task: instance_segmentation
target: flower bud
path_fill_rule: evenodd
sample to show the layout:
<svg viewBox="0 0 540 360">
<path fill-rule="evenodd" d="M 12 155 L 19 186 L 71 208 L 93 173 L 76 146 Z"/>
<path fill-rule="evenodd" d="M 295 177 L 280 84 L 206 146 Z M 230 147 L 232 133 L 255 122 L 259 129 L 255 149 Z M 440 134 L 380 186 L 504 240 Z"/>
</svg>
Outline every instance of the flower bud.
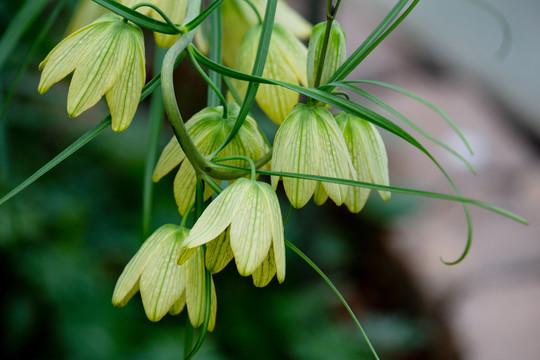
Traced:
<svg viewBox="0 0 540 360">
<path fill-rule="evenodd" d="M 319 85 L 323 85 L 327 83 L 338 68 L 342 65 L 346 58 L 346 38 L 345 33 L 337 21 L 334 20 L 331 25 L 326 54 L 323 68 L 321 74 Z M 308 86 L 314 88 L 318 69 L 322 54 L 322 50 L 327 24 L 327 22 L 323 22 L 314 26 L 309 42 L 307 60 L 307 68 Z"/>
<path fill-rule="evenodd" d="M 307 48 L 285 28 L 276 24 L 274 27 L 262 76 L 268 78 L 287 82 L 298 85 L 307 83 L 306 74 L 306 62 Z M 299 99 L 299 93 L 275 85 L 261 84 L 259 88 L 255 99 L 262 110 L 277 124 L 281 124 Z M 260 25 L 250 30 L 244 37 L 239 52 L 242 56 L 237 57 L 236 69 L 242 72 L 250 73 L 254 65 L 262 27 Z M 243 96 L 247 89 L 247 81 L 234 81 L 233 83 L 239 94 Z"/>
<path fill-rule="evenodd" d="M 375 127 L 369 122 L 358 117 L 345 113 L 341 113 L 335 116 L 335 118 L 341 130 L 355 169 L 358 181 L 369 182 L 381 185 L 389 186 L 388 161 L 385 146 L 379 133 Z M 350 211 L 355 213 L 360 211 L 366 202 L 370 193 L 370 189 L 355 187 L 351 189 L 345 202 Z M 390 200 L 390 192 L 386 191 L 377 191 L 382 199 L 386 201 Z"/>
<path fill-rule="evenodd" d="M 38 67 L 42 72 L 38 92 L 44 93 L 55 83 L 74 72 L 69 89 L 67 103 L 67 111 L 70 116 L 75 117 L 95 105 L 105 94 L 111 115 L 113 130 L 118 132 L 126 129 L 130 124 L 138 106 L 145 79 L 144 41 L 142 31 L 138 26 L 126 22 L 119 16 L 112 14 L 106 14 L 91 24 L 70 35 L 54 48 Z"/>
</svg>

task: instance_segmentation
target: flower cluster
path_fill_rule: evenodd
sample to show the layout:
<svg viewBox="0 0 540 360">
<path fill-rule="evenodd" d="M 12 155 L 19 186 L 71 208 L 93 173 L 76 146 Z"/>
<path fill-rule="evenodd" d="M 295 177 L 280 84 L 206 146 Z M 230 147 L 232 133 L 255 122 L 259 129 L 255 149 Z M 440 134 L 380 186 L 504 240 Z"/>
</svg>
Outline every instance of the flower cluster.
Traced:
<svg viewBox="0 0 540 360">
<path fill-rule="evenodd" d="M 169 224 L 161 226 L 144 243 L 127 265 L 117 281 L 112 300 L 115 306 L 123 306 L 139 291 L 148 320 L 159 321 L 167 314 L 176 315 L 186 308 L 191 325 L 199 328 L 208 318 L 207 327 L 212 331 L 216 321 L 217 300 L 212 276 L 226 267 L 234 259 L 239 275 L 252 277 L 254 286 L 265 287 L 275 276 L 279 283 L 284 282 L 286 269 L 284 227 L 276 190 L 280 180 L 292 207 L 301 208 L 313 197 L 316 204 L 321 205 L 330 197 L 338 206 L 344 204 L 353 212 L 359 212 L 367 201 L 369 190 L 348 186 L 355 180 L 388 185 L 388 173 L 386 152 L 381 138 L 375 127 L 365 120 L 347 113 L 333 114 L 327 105 L 309 98 L 303 105 L 297 92 L 270 84 L 261 84 L 255 97 L 259 106 L 273 122 L 279 125 L 272 147 L 252 116 L 246 115 L 236 103 L 227 104 L 218 86 L 208 79 L 223 105 L 206 107 L 191 117 L 185 124 L 180 119 L 173 126 L 175 134 L 163 150 L 154 170 L 153 181 L 157 182 L 178 167 L 174 181 L 174 197 L 183 220 L 181 226 Z M 53 49 L 40 65 L 42 72 L 38 90 L 45 93 L 52 85 L 73 72 L 67 103 L 68 115 L 77 116 L 95 104 L 105 95 L 110 110 L 113 130 L 122 131 L 128 127 L 134 116 L 145 80 L 145 64 L 143 35 L 140 28 L 117 15 L 109 13 L 71 34 Z M 337 22 L 318 24 L 313 28 L 281 0 L 277 4 L 276 15 L 262 77 L 292 84 L 314 87 L 328 83 L 345 60 L 345 34 Z M 250 73 L 256 58 L 263 26 L 258 20 L 264 12 L 266 0 L 254 0 L 251 5 L 241 0 L 229 0 L 222 3 L 223 36 L 223 63 L 241 72 Z M 153 0 L 151 4 L 160 8 L 171 21 L 178 24 L 191 15 L 190 9 L 200 10 L 200 1 Z M 176 53 L 179 35 L 155 34 L 157 45 L 171 48 L 170 70 L 183 48 Z M 155 19 L 163 20 L 156 10 L 146 6 L 138 7 L 136 0 L 122 0 L 121 3 Z M 178 111 L 174 95 L 163 92 L 165 107 L 172 124 Z M 232 78 L 231 92 L 237 91 L 242 96 L 247 92 L 247 82 Z M 269 183 L 257 180 L 256 169 L 273 171 Z M 191 230 L 184 226 L 195 203 L 198 212 Z M 173 93 L 172 74 L 167 77 L 163 69 L 163 90 L 167 79 Z M 241 167 L 250 164 L 251 178 L 245 178 Z M 311 34 L 308 48 L 300 41 Z M 391 196 L 388 192 L 379 191 L 385 201 Z M 203 179 L 206 185 L 203 189 L 196 184 Z M 204 44 L 204 35 L 198 39 Z"/>
</svg>

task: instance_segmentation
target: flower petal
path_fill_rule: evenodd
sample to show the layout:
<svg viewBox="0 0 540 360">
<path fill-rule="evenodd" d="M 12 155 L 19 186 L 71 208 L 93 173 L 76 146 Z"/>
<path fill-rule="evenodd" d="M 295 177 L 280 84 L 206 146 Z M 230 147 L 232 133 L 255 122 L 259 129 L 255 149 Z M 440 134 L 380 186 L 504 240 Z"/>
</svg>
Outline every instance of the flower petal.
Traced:
<svg viewBox="0 0 540 360">
<path fill-rule="evenodd" d="M 318 134 L 317 126 L 311 110 L 304 105 L 300 104 L 295 106 L 291 113 L 284 121 L 277 133 L 274 142 L 274 155 L 272 165 L 272 171 L 278 171 L 318 175 L 319 171 L 319 155 L 321 150 L 317 136 Z M 286 194 L 293 207 L 300 208 L 306 204 L 314 193 L 317 184 L 315 181 L 290 178 L 283 178 L 283 182 Z M 278 179 L 272 176 L 272 185 L 276 188 Z"/>
<path fill-rule="evenodd" d="M 181 148 L 175 136 L 173 136 L 162 152 L 160 157 L 155 168 L 152 179 L 155 182 L 159 181 L 160 179 L 171 171 L 183 161 L 185 157 L 185 154 Z"/>
<path fill-rule="evenodd" d="M 144 45 L 141 49 L 138 44 L 144 44 L 142 30 L 136 26 L 129 24 L 122 24 L 126 29 L 122 31 L 122 36 L 118 41 L 129 43 L 126 54 L 124 59 L 125 63 L 123 70 L 118 74 L 118 79 L 107 93 L 106 96 L 112 119 L 112 129 L 117 132 L 125 130 L 130 124 L 134 116 L 139 103 L 142 90 L 146 78 L 145 68 Z"/>
<path fill-rule="evenodd" d="M 268 255 L 258 268 L 253 272 L 252 276 L 253 280 L 253 284 L 257 287 L 265 287 L 272 279 L 276 273 L 276 267 L 274 255 L 274 252 L 272 248 L 269 249 Z"/>
<path fill-rule="evenodd" d="M 55 83 L 62 79 L 75 70 L 78 65 L 83 59 L 81 55 L 86 53 L 87 49 L 93 47 L 93 42 L 102 35 L 107 26 L 91 24 L 70 35 L 56 46 L 39 65 L 39 69 L 43 70 L 38 87 L 39 93 L 43 94 Z"/>
<path fill-rule="evenodd" d="M 100 99 L 115 83 L 123 67 L 123 62 L 126 56 L 128 47 L 124 42 L 118 40 L 122 37 L 117 24 L 113 25 L 109 25 L 99 38 L 93 41 L 93 46 L 87 49 L 85 55 L 80 55 L 82 59 L 75 70 L 70 86 L 68 94 L 67 105 L 68 112 L 70 116 L 75 117 L 79 115 L 83 112 L 97 103 Z"/>
<path fill-rule="evenodd" d="M 162 226 L 153 233 L 143 244 L 124 269 L 117 282 L 114 291 L 112 299 L 113 306 L 123 307 L 137 291 L 139 287 L 139 279 L 142 273 L 145 269 L 150 261 L 160 249 L 170 234 L 177 231 L 178 226 L 170 224 Z"/>
<path fill-rule="evenodd" d="M 147 317 L 152 321 L 159 321 L 171 308 L 179 299 L 184 291 L 185 287 L 185 277 L 183 273 L 186 270 L 176 262 L 180 252 L 183 241 L 187 235 L 187 230 L 183 229 L 169 235 L 163 247 L 157 252 L 141 275 L 140 284 L 140 291 L 142 300 Z"/>
<path fill-rule="evenodd" d="M 250 180 L 249 188 L 243 201 L 231 223 L 230 232 L 230 241 L 239 273 L 243 276 L 247 276 L 253 273 L 266 257 L 272 242 L 272 228 L 269 220 L 268 205 L 260 188 L 257 182 Z"/>
<path fill-rule="evenodd" d="M 356 178 L 354 169 L 342 134 L 331 113 L 325 108 L 318 106 L 315 115 L 317 122 L 319 143 L 321 147 L 320 153 L 321 159 L 319 174 L 323 176 L 349 179 Z M 328 195 L 337 205 L 341 205 L 346 199 L 349 187 L 345 185 L 323 182 L 323 185 Z"/>
<path fill-rule="evenodd" d="M 224 269 L 229 262 L 233 259 L 234 255 L 231 248 L 230 243 L 230 238 L 229 231 L 226 231 L 217 238 L 207 244 L 207 246 L 205 258 L 206 268 L 213 274 L 217 273 Z"/>
<path fill-rule="evenodd" d="M 286 269 L 285 254 L 284 233 L 283 222 L 279 201 L 275 192 L 270 185 L 264 183 L 260 183 L 260 188 L 262 192 L 268 208 L 269 220 L 271 224 L 272 238 L 273 247 L 271 251 L 275 261 L 275 265 L 277 269 L 277 277 L 279 282 L 282 283 L 285 278 L 285 267 Z"/>
<path fill-rule="evenodd" d="M 189 236 L 184 242 L 184 246 L 187 248 L 197 247 L 214 239 L 224 231 L 229 225 L 235 216 L 241 204 L 243 203 L 246 191 L 249 187 L 249 180 L 240 177 L 236 182 L 225 189 L 205 210 L 201 216 L 194 225 Z"/>
<path fill-rule="evenodd" d="M 192 166 L 190 162 L 186 160 L 182 162 L 180 168 L 175 177 L 173 187 L 175 200 L 178 207 L 178 210 L 181 215 L 185 215 L 188 208 L 193 204 L 195 200 L 196 184 L 196 176 L 195 171 Z"/>
<path fill-rule="evenodd" d="M 186 264 L 186 277 L 187 281 L 186 286 L 186 303 L 190 321 L 193 327 L 198 327 L 203 323 L 205 315 L 206 293 L 206 271 L 204 261 L 204 253 L 202 248 L 197 248 L 195 254 L 190 258 Z M 210 319 L 208 329 L 210 331 L 214 330 L 217 310 L 217 299 L 213 280 L 211 276 L 211 306 Z"/>
</svg>

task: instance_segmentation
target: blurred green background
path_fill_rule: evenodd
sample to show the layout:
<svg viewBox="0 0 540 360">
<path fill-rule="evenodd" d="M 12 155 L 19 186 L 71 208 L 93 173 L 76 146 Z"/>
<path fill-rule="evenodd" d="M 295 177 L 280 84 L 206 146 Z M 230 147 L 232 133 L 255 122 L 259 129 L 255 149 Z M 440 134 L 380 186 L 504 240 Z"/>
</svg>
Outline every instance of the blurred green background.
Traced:
<svg viewBox="0 0 540 360">
<path fill-rule="evenodd" d="M 0 206 L 0 267 L 3 283 L 0 298 L 0 359 L 171 359 L 182 357 L 186 314 L 167 318 L 155 324 L 146 320 L 138 294 L 123 309 L 112 308 L 111 297 L 117 277 L 141 244 L 142 179 L 148 135 L 148 103 L 148 99 L 140 106 L 129 130 L 116 135 L 109 129 L 5 205 Z M 338 286 L 359 318 L 380 356 L 385 359 L 461 359 L 441 309 L 425 299 L 407 265 L 387 247 L 388 224 L 421 208 L 416 199 L 396 197 L 387 205 L 374 195 L 361 215 L 354 215 L 331 204 L 320 207 L 309 205 L 300 211 L 293 211 L 286 228 L 286 237 L 312 258 Z M 287 280 L 280 286 L 274 280 L 266 289 L 253 288 L 250 278 L 240 278 L 232 264 L 215 277 L 218 300 L 217 330 L 208 335 L 196 359 L 368 359 L 372 357 L 358 330 L 338 300 L 316 273 L 292 253 L 287 251 Z M 0 119 L 0 196 L 21 182 L 107 115 L 104 101 L 75 119 L 69 119 L 65 110 L 68 81 L 62 81 L 41 97 L 37 92 L 39 77 L 38 64 L 63 36 L 74 5 L 70 2 L 30 57 L 29 64 L 4 115 Z M 0 73 L 0 102 L 4 105 L 21 66 L 25 61 L 56 2 L 51 0 L 8 55 Z M 179 104 L 186 119 L 205 105 L 206 88 L 196 73 L 185 63 L 176 72 Z M 167 222 L 180 222 L 172 195 L 172 175 L 155 185 L 152 230 Z M 4 34 L 10 21 L 25 2 L 4 0 L 0 4 L 0 34 Z M 153 46 L 147 41 L 147 79 L 151 78 Z M 164 121 L 161 143 L 165 144 L 172 134 Z M 276 128 L 266 122 L 262 125 L 271 132 Z M 283 200 L 282 211 L 286 213 L 287 207 Z"/>
</svg>

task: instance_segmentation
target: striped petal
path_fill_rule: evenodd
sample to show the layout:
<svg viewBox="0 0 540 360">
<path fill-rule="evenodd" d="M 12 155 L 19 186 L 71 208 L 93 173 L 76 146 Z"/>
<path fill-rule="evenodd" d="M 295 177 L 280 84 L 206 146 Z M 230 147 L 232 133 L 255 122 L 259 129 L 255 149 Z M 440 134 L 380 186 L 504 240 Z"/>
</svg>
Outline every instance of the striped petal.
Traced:
<svg viewBox="0 0 540 360">
<path fill-rule="evenodd" d="M 316 124 L 311 110 L 303 104 L 297 104 L 291 113 L 285 120 L 278 131 L 274 143 L 274 155 L 272 165 L 272 171 L 278 171 L 318 175 L 319 169 L 319 152 L 321 151 L 317 137 L 318 133 Z M 300 208 L 306 204 L 314 193 L 317 184 L 315 181 L 289 178 L 283 178 L 283 182 L 286 194 L 293 207 Z M 272 184 L 276 189 L 278 179 L 272 176 Z"/>
<path fill-rule="evenodd" d="M 272 242 L 273 246 L 271 251 L 274 258 L 277 271 L 277 278 L 280 283 L 284 281 L 285 277 L 285 253 L 284 234 L 283 221 L 279 204 L 279 201 L 275 192 L 270 185 L 263 183 L 258 183 L 262 192 L 268 211 L 268 219 L 270 223 L 272 235 Z"/>
<path fill-rule="evenodd" d="M 117 282 L 114 291 L 112 299 L 113 306 L 123 307 L 130 299 L 139 289 L 139 280 L 142 273 L 146 268 L 151 260 L 170 236 L 178 230 L 178 226 L 169 224 L 162 226 L 153 233 L 144 243 L 139 250 L 124 269 Z"/>
<path fill-rule="evenodd" d="M 203 323 L 205 315 L 206 294 L 206 280 L 204 258 L 204 254 L 202 249 L 198 248 L 193 256 L 188 261 L 186 264 L 186 277 L 187 281 L 186 286 L 186 302 L 189 318 L 191 323 L 194 327 L 198 327 Z M 214 330 L 217 310 L 217 299 L 213 280 L 210 276 L 211 282 L 211 304 L 210 319 L 208 329 L 210 331 Z"/>
<path fill-rule="evenodd" d="M 174 135 L 162 152 L 160 157 L 156 165 L 152 178 L 154 182 L 158 181 L 167 174 L 180 164 L 184 159 L 185 155 L 178 142 Z"/>
<path fill-rule="evenodd" d="M 121 42 L 131 43 L 127 48 L 126 55 L 124 59 L 125 63 L 124 68 L 119 72 L 117 80 L 112 87 L 106 94 L 107 102 L 111 113 L 112 123 L 112 129 L 117 132 L 125 130 L 130 124 L 134 116 L 139 103 L 141 94 L 145 81 L 145 65 L 143 36 L 142 31 L 138 27 L 128 24 L 121 25 L 130 28 L 122 32 L 122 37 L 118 40 Z M 140 44 L 143 44 L 141 49 Z"/>
<path fill-rule="evenodd" d="M 219 236 L 219 237 L 212 241 L 207 244 L 207 246 L 205 258 L 206 268 L 213 274 L 217 273 L 224 269 L 229 262 L 233 259 L 234 255 L 231 248 L 229 231 L 226 231 Z"/>
<path fill-rule="evenodd" d="M 230 242 L 239 273 L 243 276 L 247 276 L 253 273 L 260 265 L 267 255 L 272 242 L 272 229 L 268 220 L 268 206 L 261 189 L 255 181 L 250 181 L 249 188 L 243 201 L 231 223 L 230 232 Z"/>
<path fill-rule="evenodd" d="M 318 136 L 320 147 L 320 156 L 321 158 L 319 171 L 319 175 L 329 177 L 350 179 L 353 178 L 354 171 L 348 150 L 340 130 L 331 113 L 325 108 L 321 107 L 317 107 L 315 112 L 317 120 Z M 323 182 L 323 187 L 328 195 L 337 205 L 341 205 L 346 199 L 349 187 L 345 185 Z"/>
<path fill-rule="evenodd" d="M 97 103 L 101 98 L 114 84 L 123 67 L 123 61 L 127 55 L 128 45 L 118 40 L 122 37 L 118 32 L 115 25 L 108 27 L 99 38 L 98 40 L 94 41 L 91 49 L 87 49 L 87 56 L 81 56 L 82 60 L 75 69 L 69 89 L 67 103 L 68 114 L 74 118 Z"/>
<path fill-rule="evenodd" d="M 167 238 L 166 242 L 154 256 L 142 274 L 140 281 L 140 291 L 143 304 L 147 317 L 152 321 L 159 321 L 163 316 L 167 314 L 173 305 L 178 301 L 185 289 L 185 279 L 183 266 L 177 265 L 176 261 L 179 255 L 183 241 L 187 235 L 187 229 L 170 234 Z"/>
<path fill-rule="evenodd" d="M 205 210 L 201 216 L 194 225 L 191 230 L 190 235 L 184 242 L 185 248 L 193 248 L 209 242 L 219 236 L 230 224 L 239 209 L 240 205 L 244 203 L 244 198 L 250 185 L 249 180 L 241 178 L 224 190 Z"/>
</svg>

